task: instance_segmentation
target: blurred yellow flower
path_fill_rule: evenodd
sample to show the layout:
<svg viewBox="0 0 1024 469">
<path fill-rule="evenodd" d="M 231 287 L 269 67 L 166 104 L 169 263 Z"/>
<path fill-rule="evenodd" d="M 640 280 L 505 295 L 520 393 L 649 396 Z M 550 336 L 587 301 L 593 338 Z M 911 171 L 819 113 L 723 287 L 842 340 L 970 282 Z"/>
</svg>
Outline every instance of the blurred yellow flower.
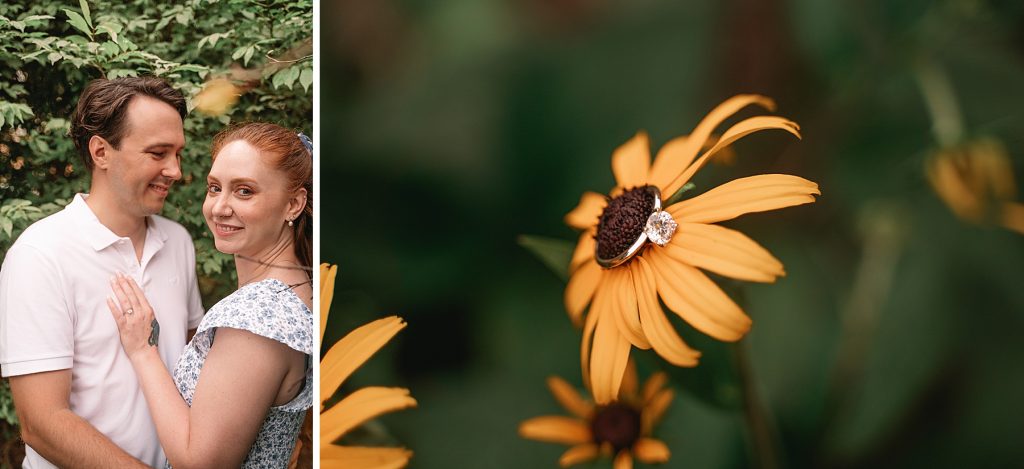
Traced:
<svg viewBox="0 0 1024 469">
<path fill-rule="evenodd" d="M 742 137 L 761 130 L 780 129 L 799 137 L 797 124 L 777 116 L 758 116 L 745 119 L 727 129 L 709 149 L 698 155 L 718 125 L 744 107 L 755 104 L 772 111 L 774 103 L 763 95 L 738 95 L 722 103 L 708 114 L 689 136 L 676 137 L 661 148 L 652 164 L 648 137 L 642 131 L 612 154 L 612 168 L 617 184 L 608 197 L 592 192 L 584 193 L 578 206 L 564 217 L 567 225 L 582 231 L 570 265 L 570 277 L 564 296 L 567 312 L 575 324 L 583 326 L 581 357 L 584 379 L 598 404 L 608 403 L 617 395 L 632 346 L 653 351 L 676 366 L 696 366 L 700 354 L 683 342 L 661 308 L 658 298 L 673 312 L 700 331 L 721 341 L 737 341 L 749 330 L 752 321 L 701 269 L 740 280 L 771 282 L 784 274 L 783 265 L 759 244 L 737 231 L 714 224 L 746 214 L 811 203 L 820 192 L 816 183 L 796 176 L 777 174 L 759 175 L 733 180 L 695 197 L 661 208 L 711 158 Z M 590 307 L 584 322 L 584 311 Z"/>
<path fill-rule="evenodd" d="M 193 102 L 196 109 L 205 114 L 214 116 L 218 116 L 227 112 L 238 100 L 241 93 L 240 89 L 230 80 L 225 78 L 216 78 L 207 82 L 199 93 L 194 97 Z"/>
<path fill-rule="evenodd" d="M 961 146 L 947 148 L 937 152 L 926 161 L 926 174 L 931 185 L 936 193 L 958 218 L 976 224 L 993 223 L 999 224 L 1024 234 L 1024 205 L 1013 201 L 1017 194 L 1017 189 L 1012 166 L 1005 147 L 997 141 L 990 139 L 979 139 Z"/>
<path fill-rule="evenodd" d="M 555 399 L 574 416 L 540 416 L 521 422 L 518 433 L 524 438 L 545 442 L 565 444 L 572 446 L 560 457 L 559 464 L 565 467 L 603 457 L 612 457 L 614 469 L 631 469 L 634 458 L 647 464 L 668 462 L 671 453 L 665 443 L 651 436 L 653 428 L 661 419 L 674 397 L 673 389 L 663 388 L 667 378 L 663 372 L 655 373 L 645 383 L 641 392 L 637 388 L 637 375 L 631 362 L 626 371 L 619 399 L 608 404 L 595 406 L 591 401 L 582 398 L 575 388 L 559 377 L 549 377 L 547 383 Z"/>
<path fill-rule="evenodd" d="M 392 316 L 373 321 L 352 331 L 333 346 L 321 360 L 320 468 L 370 469 L 384 469 L 405 467 L 413 453 L 403 448 L 341 446 L 332 443 L 348 432 L 369 420 L 385 413 L 416 406 L 416 400 L 411 397 L 408 389 L 400 388 L 366 387 L 353 392 L 327 410 L 324 409 L 324 401 L 331 397 L 348 377 L 402 329 L 407 325 L 400 317 Z M 332 298 L 337 266 L 320 265 L 321 318 L 321 342 L 323 337 Z"/>
</svg>

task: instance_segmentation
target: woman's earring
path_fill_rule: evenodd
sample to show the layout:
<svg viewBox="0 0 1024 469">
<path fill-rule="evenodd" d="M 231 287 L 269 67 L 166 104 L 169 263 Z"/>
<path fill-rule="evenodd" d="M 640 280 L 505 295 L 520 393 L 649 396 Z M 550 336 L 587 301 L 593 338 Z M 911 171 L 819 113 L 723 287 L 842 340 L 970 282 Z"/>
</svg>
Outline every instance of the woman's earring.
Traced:
<svg viewBox="0 0 1024 469">
<path fill-rule="evenodd" d="M 295 226 L 294 225 L 293 220 L 289 219 L 288 218 L 288 223 L 287 223 L 289 227 Z"/>
</svg>

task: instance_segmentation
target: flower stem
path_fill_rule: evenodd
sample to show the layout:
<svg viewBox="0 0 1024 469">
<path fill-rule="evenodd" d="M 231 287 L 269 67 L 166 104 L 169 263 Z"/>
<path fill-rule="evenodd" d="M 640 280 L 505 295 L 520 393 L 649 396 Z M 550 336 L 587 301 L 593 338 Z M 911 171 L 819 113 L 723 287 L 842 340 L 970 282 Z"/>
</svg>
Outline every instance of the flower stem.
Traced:
<svg viewBox="0 0 1024 469">
<path fill-rule="evenodd" d="M 937 142 L 945 148 L 959 143 L 963 136 L 964 130 L 963 120 L 952 83 L 948 75 L 942 68 L 932 61 L 922 58 L 915 63 L 914 71 L 925 103 L 933 123 L 932 130 Z"/>
<path fill-rule="evenodd" d="M 729 344 L 734 356 L 734 361 L 739 377 L 742 394 L 744 414 L 752 456 L 752 466 L 762 469 L 776 469 L 780 467 L 777 447 L 778 439 L 778 433 L 769 410 L 764 403 L 755 380 L 748 353 L 749 345 L 745 341 Z"/>
</svg>

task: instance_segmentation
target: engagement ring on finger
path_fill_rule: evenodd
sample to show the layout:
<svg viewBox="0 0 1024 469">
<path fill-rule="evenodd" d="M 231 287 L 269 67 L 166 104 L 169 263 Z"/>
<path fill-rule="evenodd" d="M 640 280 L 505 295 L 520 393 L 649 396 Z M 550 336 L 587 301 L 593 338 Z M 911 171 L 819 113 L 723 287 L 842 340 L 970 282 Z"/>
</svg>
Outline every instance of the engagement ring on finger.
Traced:
<svg viewBox="0 0 1024 469">
<path fill-rule="evenodd" d="M 132 315 L 134 312 L 132 308 L 129 308 L 125 310 L 124 314 L 127 315 Z"/>
</svg>

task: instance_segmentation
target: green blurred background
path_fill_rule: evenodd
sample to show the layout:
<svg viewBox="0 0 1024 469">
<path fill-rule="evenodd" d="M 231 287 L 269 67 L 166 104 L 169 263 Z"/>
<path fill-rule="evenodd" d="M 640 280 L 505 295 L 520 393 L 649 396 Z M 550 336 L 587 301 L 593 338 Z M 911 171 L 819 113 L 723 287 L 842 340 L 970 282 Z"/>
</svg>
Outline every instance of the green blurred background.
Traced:
<svg viewBox="0 0 1024 469">
<path fill-rule="evenodd" d="M 341 266 L 326 345 L 373 318 L 399 313 L 410 326 L 344 385 L 341 394 L 366 385 L 408 386 L 420 407 L 381 418 L 388 436 L 369 439 L 414 449 L 413 468 L 490 468 L 555 467 L 563 446 L 523 440 L 515 433 L 519 422 L 533 416 L 564 413 L 545 388 L 544 378 L 555 373 L 580 386 L 579 339 L 561 304 L 564 281 L 516 241 L 521 233 L 575 241 L 577 235 L 561 221 L 586 189 L 604 193 L 613 186 L 609 155 L 641 128 L 650 133 L 654 147 L 690 131 L 713 106 L 734 94 L 756 92 L 775 98 L 779 114 L 802 124 L 802 142 L 780 132 L 758 133 L 736 144 L 736 163 L 707 166 L 695 179 L 698 193 L 729 179 L 760 173 L 793 173 L 821 184 L 818 203 L 727 221 L 764 245 L 785 264 L 788 275 L 772 285 L 732 283 L 716 277 L 755 321 L 742 346 L 749 349 L 756 386 L 777 430 L 780 464 L 787 467 L 1024 467 L 1024 236 L 998 227 L 965 224 L 940 202 L 925 178 L 925 161 L 939 148 L 920 82 L 922 66 L 948 79 L 963 116 L 964 138 L 990 137 L 1003 142 L 1017 171 L 1024 169 L 1024 4 L 1017 1 L 792 1 L 380 0 L 323 2 L 321 14 L 321 259 Z M 745 467 L 753 464 L 730 350 L 676 323 L 684 337 L 706 354 L 700 368 L 670 370 L 677 397 L 657 435 L 673 450 L 668 467 Z M 666 366 L 651 354 L 634 352 L 642 376 Z"/>
</svg>

